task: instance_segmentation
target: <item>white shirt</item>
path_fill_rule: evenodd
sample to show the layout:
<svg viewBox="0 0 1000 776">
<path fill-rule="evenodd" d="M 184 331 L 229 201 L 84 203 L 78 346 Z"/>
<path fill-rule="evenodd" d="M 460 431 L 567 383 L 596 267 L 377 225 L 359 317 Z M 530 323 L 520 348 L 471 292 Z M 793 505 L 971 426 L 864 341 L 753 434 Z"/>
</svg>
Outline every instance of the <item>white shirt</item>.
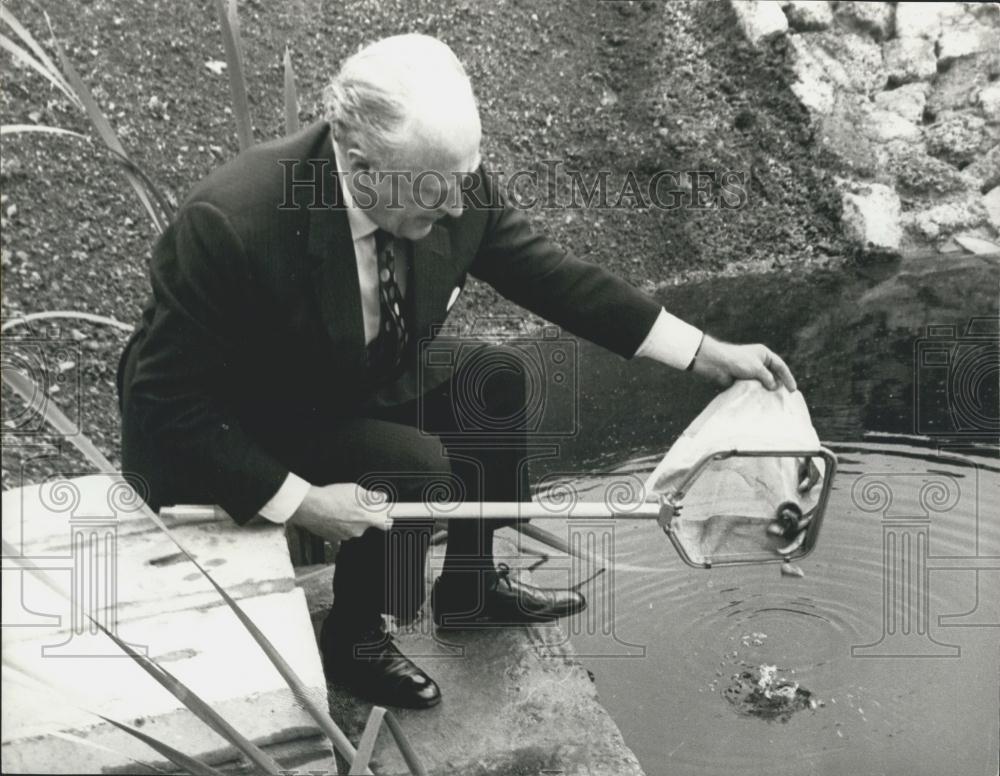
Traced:
<svg viewBox="0 0 1000 776">
<path fill-rule="evenodd" d="M 379 286 L 374 232 L 378 228 L 363 210 L 356 207 L 348 188 L 340 185 L 351 232 L 357 264 L 366 342 L 372 341 L 378 333 L 380 320 Z M 647 336 L 634 355 L 638 357 L 647 357 L 678 369 L 685 369 L 693 360 L 702 340 L 703 332 L 662 309 Z M 296 474 L 290 473 L 277 492 L 258 513 L 263 517 L 277 523 L 285 523 L 300 506 L 311 485 Z M 406 267 L 404 263 L 396 272 L 401 293 L 405 293 Z M 339 171 L 346 169 L 340 149 L 334 142 L 334 150 Z M 396 262 L 405 261 L 405 256 L 396 256 Z"/>
</svg>

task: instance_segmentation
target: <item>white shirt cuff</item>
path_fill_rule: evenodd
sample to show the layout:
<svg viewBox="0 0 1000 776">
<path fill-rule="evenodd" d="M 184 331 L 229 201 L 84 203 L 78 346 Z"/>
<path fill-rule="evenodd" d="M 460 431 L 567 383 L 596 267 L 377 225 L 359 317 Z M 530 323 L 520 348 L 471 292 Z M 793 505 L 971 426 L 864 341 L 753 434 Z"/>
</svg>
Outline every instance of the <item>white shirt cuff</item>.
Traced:
<svg viewBox="0 0 1000 776">
<path fill-rule="evenodd" d="M 295 474 L 290 472 L 274 496 L 260 509 L 258 514 L 268 520 L 280 524 L 285 524 L 302 503 L 311 486 L 308 482 Z"/>
<path fill-rule="evenodd" d="M 661 308 L 659 315 L 647 336 L 634 355 L 653 359 L 680 370 L 686 369 L 694 359 L 703 338 L 703 331 L 685 322 Z"/>
</svg>

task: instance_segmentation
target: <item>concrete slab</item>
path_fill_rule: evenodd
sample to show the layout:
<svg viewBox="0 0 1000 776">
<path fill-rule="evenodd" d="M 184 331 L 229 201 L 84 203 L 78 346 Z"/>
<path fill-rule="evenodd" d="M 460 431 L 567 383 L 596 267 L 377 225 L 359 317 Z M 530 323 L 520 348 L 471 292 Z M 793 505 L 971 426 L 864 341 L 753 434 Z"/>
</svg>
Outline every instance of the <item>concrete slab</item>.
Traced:
<svg viewBox="0 0 1000 776">
<path fill-rule="evenodd" d="M 295 743 L 313 759 L 329 757 L 329 747 L 306 712 L 297 705 L 280 675 L 196 568 L 178 555 L 177 547 L 149 521 L 109 499 L 110 478 L 96 476 L 74 479 L 68 485 L 31 487 L 3 493 L 3 538 L 73 592 L 63 600 L 42 585 L 34 573 L 16 570 L 14 560 L 4 557 L 3 655 L 5 665 L 21 666 L 54 688 L 56 693 L 32 691 L 4 679 L 2 718 L 2 768 L 4 772 L 85 773 L 137 768 L 131 758 L 173 769 L 143 744 L 73 705 L 78 704 L 137 726 L 193 756 L 214 764 L 235 760 L 233 750 L 102 635 L 93 633 L 83 614 L 89 613 L 106 624 L 117 622 L 117 634 L 161 664 L 222 713 L 238 731 L 267 747 Z M 296 588 L 283 529 L 268 523 L 242 528 L 226 518 L 175 525 L 175 533 L 251 616 L 318 698 L 325 697 L 325 685 L 303 592 Z M 61 738 L 66 731 L 106 750 Z M 55 499 L 54 490 L 63 490 L 67 498 Z"/>
</svg>

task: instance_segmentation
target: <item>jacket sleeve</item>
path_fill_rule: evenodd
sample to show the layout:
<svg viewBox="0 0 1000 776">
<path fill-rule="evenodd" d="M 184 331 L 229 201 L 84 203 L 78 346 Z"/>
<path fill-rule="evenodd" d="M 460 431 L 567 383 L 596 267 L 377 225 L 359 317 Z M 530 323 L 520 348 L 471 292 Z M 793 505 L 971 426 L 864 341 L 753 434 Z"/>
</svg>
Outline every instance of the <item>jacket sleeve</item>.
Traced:
<svg viewBox="0 0 1000 776">
<path fill-rule="evenodd" d="M 476 277 L 490 284 L 503 296 L 574 334 L 628 358 L 632 357 L 650 332 L 661 308 L 652 298 L 598 266 L 566 254 L 547 238 L 533 230 L 526 215 L 508 202 L 499 189 L 490 185 L 490 177 L 481 170 L 486 202 L 490 204 L 483 238 L 469 272 Z"/>
<path fill-rule="evenodd" d="M 251 439 L 234 416 L 232 402 L 247 371 L 238 367 L 248 350 L 243 346 L 253 321 L 250 273 L 241 241 L 222 212 L 207 202 L 187 204 L 155 247 L 151 269 L 154 303 L 140 351 L 130 393 L 149 443 L 157 445 L 160 453 L 181 460 L 184 470 L 202 473 L 217 502 L 240 524 L 247 522 L 278 490 L 289 470 Z"/>
</svg>

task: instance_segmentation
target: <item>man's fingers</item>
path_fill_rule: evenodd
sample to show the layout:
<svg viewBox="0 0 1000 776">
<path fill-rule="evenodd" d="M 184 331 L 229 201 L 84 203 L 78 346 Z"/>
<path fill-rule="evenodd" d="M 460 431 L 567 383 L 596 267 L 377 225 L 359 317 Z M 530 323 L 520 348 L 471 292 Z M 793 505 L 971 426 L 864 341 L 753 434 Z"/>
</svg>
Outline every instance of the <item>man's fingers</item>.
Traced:
<svg viewBox="0 0 1000 776">
<path fill-rule="evenodd" d="M 775 390 L 777 387 L 777 383 L 769 370 L 762 364 L 755 369 L 754 376 L 762 385 L 769 390 Z"/>
<path fill-rule="evenodd" d="M 783 360 L 779 356 L 768 349 L 765 349 L 764 364 L 790 392 L 794 392 L 797 388 L 796 382 L 790 370 Z"/>
</svg>

